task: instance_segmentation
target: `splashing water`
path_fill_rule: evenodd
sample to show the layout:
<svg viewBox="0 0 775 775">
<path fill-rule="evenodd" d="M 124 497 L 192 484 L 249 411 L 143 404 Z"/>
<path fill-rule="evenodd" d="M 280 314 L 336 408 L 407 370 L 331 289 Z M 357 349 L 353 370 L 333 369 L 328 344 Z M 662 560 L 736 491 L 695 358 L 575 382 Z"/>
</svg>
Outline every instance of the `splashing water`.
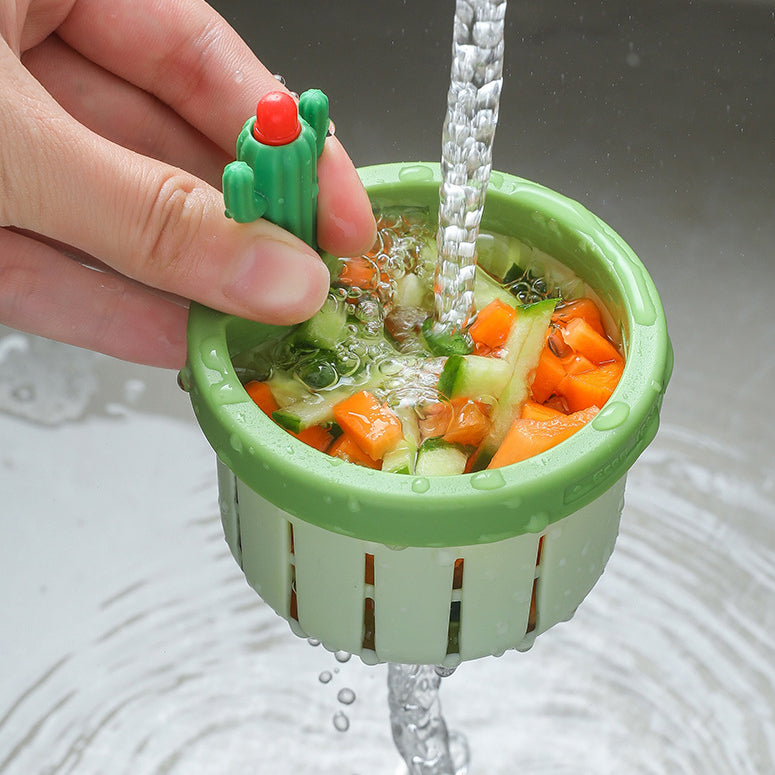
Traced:
<svg viewBox="0 0 775 775">
<path fill-rule="evenodd" d="M 476 255 L 476 241 L 492 164 L 492 146 L 497 122 L 502 80 L 506 0 L 457 0 L 454 20 L 453 57 L 447 110 L 442 137 L 440 205 L 437 239 L 439 254 L 435 280 L 435 324 L 443 330 L 458 331 L 465 327 L 472 313 Z"/>
<path fill-rule="evenodd" d="M 440 204 L 437 236 L 438 256 L 435 274 L 435 325 L 449 332 L 464 330 L 473 311 L 477 240 L 492 163 L 492 147 L 497 121 L 503 69 L 505 0 L 457 0 L 454 20 L 453 53 L 447 111 L 442 136 Z M 409 775 L 466 775 L 469 761 L 468 744 L 462 735 L 450 736 L 442 714 L 438 693 L 443 672 L 431 666 L 389 664 L 388 670 L 389 702 L 393 739 L 408 768 Z"/>
<path fill-rule="evenodd" d="M 441 707 L 438 695 L 442 676 L 448 673 L 432 666 L 388 664 L 388 699 L 393 739 L 408 768 L 408 775 L 464 775 L 468 772 L 469 754 L 467 743 L 464 737 L 450 733 L 441 712 Z"/>
</svg>

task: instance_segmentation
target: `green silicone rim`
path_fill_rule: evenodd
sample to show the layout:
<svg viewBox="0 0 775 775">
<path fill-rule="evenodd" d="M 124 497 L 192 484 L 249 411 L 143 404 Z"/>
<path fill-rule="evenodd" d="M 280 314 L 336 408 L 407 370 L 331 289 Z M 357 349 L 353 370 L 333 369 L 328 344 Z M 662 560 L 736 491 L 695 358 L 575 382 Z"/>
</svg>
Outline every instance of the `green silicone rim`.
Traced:
<svg viewBox="0 0 775 775">
<path fill-rule="evenodd" d="M 623 333 L 627 354 L 625 370 L 614 394 L 595 420 L 558 446 L 538 456 L 500 469 L 451 477 L 416 477 L 369 470 L 334 459 L 301 443 L 273 423 L 248 398 L 231 365 L 230 356 L 250 346 L 278 329 L 223 314 L 194 303 L 191 308 L 188 327 L 188 362 L 181 375 L 201 427 L 221 460 L 247 485 L 290 515 L 338 533 L 393 546 L 460 546 L 490 542 L 542 529 L 595 499 L 625 474 L 656 433 L 663 394 L 672 369 L 672 354 L 663 309 L 654 284 L 636 255 L 610 227 L 577 203 L 538 184 L 504 173 L 492 172 L 482 226 L 487 229 L 513 235 L 565 263 L 592 286 L 608 306 Z M 377 165 L 358 170 L 374 204 L 423 205 L 437 211 L 440 176 L 438 163 Z"/>
</svg>

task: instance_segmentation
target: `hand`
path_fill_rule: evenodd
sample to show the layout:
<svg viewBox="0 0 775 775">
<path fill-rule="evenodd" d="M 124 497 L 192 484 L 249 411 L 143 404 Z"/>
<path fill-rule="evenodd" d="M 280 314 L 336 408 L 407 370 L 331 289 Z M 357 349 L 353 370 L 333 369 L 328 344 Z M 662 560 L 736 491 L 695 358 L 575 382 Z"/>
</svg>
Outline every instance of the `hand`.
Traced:
<svg viewBox="0 0 775 775">
<path fill-rule="evenodd" d="M 316 253 L 301 241 L 266 220 L 242 225 L 226 219 L 219 187 L 223 166 L 233 158 L 235 138 L 261 95 L 280 86 L 221 17 L 202 0 L 0 0 L 0 226 L 0 323 L 151 366 L 178 368 L 184 364 L 187 300 L 193 299 L 223 311 L 271 323 L 295 323 L 315 313 L 327 294 L 328 274 Z M 322 248 L 345 256 L 365 252 L 374 242 L 375 228 L 370 205 L 348 155 L 334 137 L 329 137 L 319 161 L 318 240 Z"/>
</svg>

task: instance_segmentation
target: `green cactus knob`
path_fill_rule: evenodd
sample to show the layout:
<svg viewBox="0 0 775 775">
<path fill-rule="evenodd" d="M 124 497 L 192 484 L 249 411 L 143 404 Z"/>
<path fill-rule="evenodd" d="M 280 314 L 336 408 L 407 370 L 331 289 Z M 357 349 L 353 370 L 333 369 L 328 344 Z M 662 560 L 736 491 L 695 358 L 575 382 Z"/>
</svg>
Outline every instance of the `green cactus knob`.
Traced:
<svg viewBox="0 0 775 775">
<path fill-rule="evenodd" d="M 311 89 L 301 95 L 298 107 L 290 94 L 280 91 L 270 92 L 259 100 L 255 115 L 247 120 L 237 140 L 235 161 L 226 166 L 223 175 L 223 191 L 227 216 L 241 223 L 251 222 L 263 217 L 291 232 L 316 249 L 317 165 L 317 159 L 322 152 L 329 123 L 328 98 L 321 90 Z"/>
</svg>

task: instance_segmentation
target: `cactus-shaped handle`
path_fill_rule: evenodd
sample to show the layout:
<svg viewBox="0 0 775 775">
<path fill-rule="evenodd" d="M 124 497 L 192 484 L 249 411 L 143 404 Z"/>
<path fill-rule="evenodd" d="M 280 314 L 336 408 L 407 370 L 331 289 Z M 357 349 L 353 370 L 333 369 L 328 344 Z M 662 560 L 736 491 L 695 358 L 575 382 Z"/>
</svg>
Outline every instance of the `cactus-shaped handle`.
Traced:
<svg viewBox="0 0 775 775">
<path fill-rule="evenodd" d="M 278 91 L 267 94 L 258 102 L 256 115 L 247 120 L 237 140 L 235 160 L 224 169 L 223 190 L 227 216 L 243 224 L 263 217 L 291 232 L 316 249 L 317 167 L 317 159 L 322 151 L 329 123 L 328 99 L 322 91 L 314 89 L 302 93 L 298 106 L 291 95 Z"/>
</svg>

